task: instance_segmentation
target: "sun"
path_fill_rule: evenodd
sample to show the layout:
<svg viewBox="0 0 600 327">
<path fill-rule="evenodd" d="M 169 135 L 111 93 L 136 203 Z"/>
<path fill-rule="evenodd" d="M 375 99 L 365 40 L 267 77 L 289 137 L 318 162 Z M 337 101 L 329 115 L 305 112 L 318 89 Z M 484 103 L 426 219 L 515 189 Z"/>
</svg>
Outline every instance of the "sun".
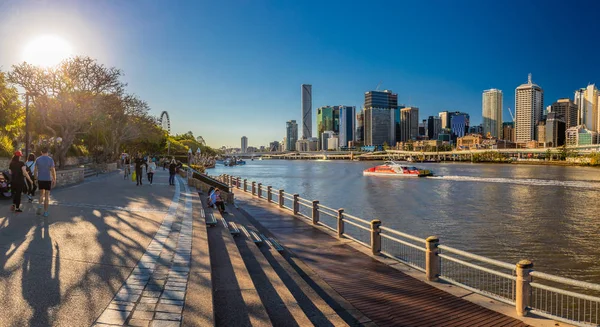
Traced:
<svg viewBox="0 0 600 327">
<path fill-rule="evenodd" d="M 41 66 L 48 67 L 56 65 L 65 59 L 72 55 L 72 48 L 70 44 L 62 38 L 54 35 L 44 35 L 32 40 L 24 49 L 23 54 L 23 59 L 28 63 Z"/>
</svg>

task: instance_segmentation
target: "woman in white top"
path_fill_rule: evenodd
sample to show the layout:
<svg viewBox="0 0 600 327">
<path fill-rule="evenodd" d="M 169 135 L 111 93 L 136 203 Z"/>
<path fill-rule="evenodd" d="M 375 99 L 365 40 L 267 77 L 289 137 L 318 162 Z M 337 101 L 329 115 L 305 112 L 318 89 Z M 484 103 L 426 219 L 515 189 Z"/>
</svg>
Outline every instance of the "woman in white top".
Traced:
<svg viewBox="0 0 600 327">
<path fill-rule="evenodd" d="M 26 171 L 29 175 L 32 181 L 32 183 L 30 183 L 26 178 L 27 188 L 27 192 L 28 202 L 32 204 L 35 193 L 36 189 L 37 191 L 37 186 L 34 179 L 35 163 L 35 156 L 33 153 L 29 154 L 28 159 L 25 164 L 26 170 Z"/>
<path fill-rule="evenodd" d="M 150 185 L 152 185 L 153 181 L 153 176 L 157 168 L 156 164 L 149 156 L 148 158 L 147 175 Z"/>
</svg>

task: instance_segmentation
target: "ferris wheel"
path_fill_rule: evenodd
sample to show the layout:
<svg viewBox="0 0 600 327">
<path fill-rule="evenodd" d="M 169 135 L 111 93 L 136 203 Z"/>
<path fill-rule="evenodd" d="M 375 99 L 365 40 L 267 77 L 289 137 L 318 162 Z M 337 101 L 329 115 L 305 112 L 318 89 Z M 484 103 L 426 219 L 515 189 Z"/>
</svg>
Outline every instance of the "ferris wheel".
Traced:
<svg viewBox="0 0 600 327">
<path fill-rule="evenodd" d="M 170 119 L 167 111 L 163 111 L 160 116 L 160 122 L 162 129 L 166 131 L 170 134 Z"/>
</svg>

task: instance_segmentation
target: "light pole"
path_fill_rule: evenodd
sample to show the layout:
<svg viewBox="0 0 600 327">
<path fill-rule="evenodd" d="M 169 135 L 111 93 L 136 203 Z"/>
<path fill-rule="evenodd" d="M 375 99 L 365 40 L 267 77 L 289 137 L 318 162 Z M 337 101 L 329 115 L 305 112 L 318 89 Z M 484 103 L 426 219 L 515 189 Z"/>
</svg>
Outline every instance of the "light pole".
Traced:
<svg viewBox="0 0 600 327">
<path fill-rule="evenodd" d="M 25 92 L 26 111 L 25 115 L 26 113 L 25 121 L 26 119 L 25 126 L 25 158 L 27 158 L 29 153 L 29 104 L 29 94 Z"/>
</svg>

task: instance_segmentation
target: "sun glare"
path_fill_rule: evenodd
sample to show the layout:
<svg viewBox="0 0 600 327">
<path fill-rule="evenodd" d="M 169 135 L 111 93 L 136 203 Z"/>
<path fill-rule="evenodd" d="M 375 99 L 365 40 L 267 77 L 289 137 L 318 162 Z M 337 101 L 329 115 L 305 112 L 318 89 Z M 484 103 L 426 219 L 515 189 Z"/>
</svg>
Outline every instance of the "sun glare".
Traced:
<svg viewBox="0 0 600 327">
<path fill-rule="evenodd" d="M 47 35 L 45 36 L 41 36 L 31 41 L 24 49 L 23 56 L 25 61 L 31 64 L 47 67 L 56 65 L 56 64 L 72 55 L 72 49 L 69 43 L 57 36 L 51 35 Z"/>
</svg>

